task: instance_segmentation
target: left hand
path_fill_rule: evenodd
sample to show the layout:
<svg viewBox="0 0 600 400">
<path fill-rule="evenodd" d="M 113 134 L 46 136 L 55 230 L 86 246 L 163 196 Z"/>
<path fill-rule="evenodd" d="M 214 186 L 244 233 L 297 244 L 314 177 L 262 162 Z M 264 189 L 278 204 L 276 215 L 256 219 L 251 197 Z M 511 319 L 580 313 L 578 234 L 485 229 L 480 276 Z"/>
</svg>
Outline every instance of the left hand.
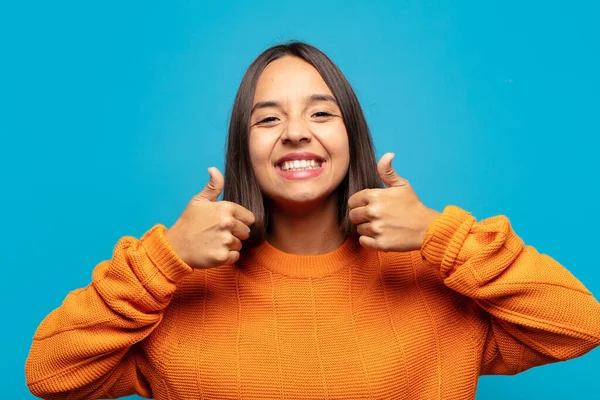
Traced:
<svg viewBox="0 0 600 400">
<path fill-rule="evenodd" d="M 397 174 L 391 165 L 394 153 L 385 153 L 377 164 L 378 174 L 387 188 L 373 189 L 366 189 L 356 193 L 349 198 L 348 203 L 350 221 L 357 225 L 357 230 L 360 235 L 359 242 L 363 247 L 381 251 L 392 251 L 401 252 L 419 250 L 425 238 L 428 226 L 441 213 L 425 206 L 419 199 L 408 181 Z"/>
</svg>

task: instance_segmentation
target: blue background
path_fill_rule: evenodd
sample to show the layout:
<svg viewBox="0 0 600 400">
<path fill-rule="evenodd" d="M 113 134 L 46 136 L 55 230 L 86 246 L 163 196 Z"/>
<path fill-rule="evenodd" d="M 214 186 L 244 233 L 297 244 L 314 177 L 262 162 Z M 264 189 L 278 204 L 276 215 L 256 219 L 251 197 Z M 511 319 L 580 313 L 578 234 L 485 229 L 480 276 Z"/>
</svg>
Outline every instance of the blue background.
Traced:
<svg viewBox="0 0 600 400">
<path fill-rule="evenodd" d="M 441 211 L 446 204 L 456 204 L 481 219 L 500 214 L 507 215 L 520 238 L 562 263 L 596 295 L 600 295 L 597 194 L 600 172 L 598 167 L 600 39 L 597 2 L 519 1 L 368 1 L 284 1 L 174 2 L 18 2 L 0 4 L 0 111 L 2 195 L 2 345 L 1 398 L 31 399 L 25 385 L 24 364 L 36 326 L 73 289 L 88 285 L 94 265 L 111 257 L 114 245 L 122 235 L 140 236 L 158 222 L 170 227 L 193 195 L 207 183 L 206 168 L 213 165 L 222 169 L 227 122 L 237 87 L 247 66 L 264 48 L 287 39 L 302 39 L 322 49 L 340 66 L 356 90 L 371 127 L 378 156 L 388 151 L 395 151 L 394 167 L 410 181 L 425 205 Z M 598 370 L 600 349 L 576 360 L 537 368 L 513 377 L 481 377 L 477 399 L 560 399 L 599 398 Z"/>
</svg>

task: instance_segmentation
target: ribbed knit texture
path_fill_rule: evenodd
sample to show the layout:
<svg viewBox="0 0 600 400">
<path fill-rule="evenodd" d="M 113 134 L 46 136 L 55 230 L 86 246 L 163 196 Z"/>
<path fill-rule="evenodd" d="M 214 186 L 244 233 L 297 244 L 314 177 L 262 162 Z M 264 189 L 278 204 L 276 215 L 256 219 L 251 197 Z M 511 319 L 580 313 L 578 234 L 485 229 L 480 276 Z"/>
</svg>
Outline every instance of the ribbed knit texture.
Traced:
<svg viewBox="0 0 600 400">
<path fill-rule="evenodd" d="M 479 374 L 514 374 L 537 365 L 578 357 L 600 344 L 600 305 L 583 285 L 555 260 L 523 244 L 503 215 L 476 222 L 468 212 L 451 205 L 430 225 L 421 251 L 388 254 L 365 249 L 352 237 L 332 253 L 320 255 L 294 255 L 281 252 L 266 242 L 249 252 L 235 265 L 194 271 L 175 254 L 164 235 L 165 227 L 157 224 L 139 240 L 129 236 L 120 239 L 111 258 L 95 266 L 91 285 L 70 293 L 61 306 L 48 315 L 37 330 L 26 365 L 27 384 L 33 393 L 47 399 L 82 399 L 118 397 L 134 394 L 162 399 L 474 399 Z"/>
</svg>

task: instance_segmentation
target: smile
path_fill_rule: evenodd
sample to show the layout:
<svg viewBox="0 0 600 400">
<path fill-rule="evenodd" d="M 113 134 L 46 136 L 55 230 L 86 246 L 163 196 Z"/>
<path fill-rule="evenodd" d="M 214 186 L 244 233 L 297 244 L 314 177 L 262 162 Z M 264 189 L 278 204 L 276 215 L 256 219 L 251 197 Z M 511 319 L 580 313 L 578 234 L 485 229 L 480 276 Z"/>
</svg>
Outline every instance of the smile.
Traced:
<svg viewBox="0 0 600 400">
<path fill-rule="evenodd" d="M 294 160 L 292 161 L 285 161 L 279 165 L 279 168 L 284 171 L 299 171 L 309 169 L 317 169 L 321 167 L 323 161 L 317 160 Z"/>
<path fill-rule="evenodd" d="M 289 161 L 285 161 L 277 165 L 275 168 L 279 175 L 290 180 L 297 180 L 308 179 L 316 177 L 323 172 L 325 162 L 320 160 L 291 160 Z"/>
</svg>

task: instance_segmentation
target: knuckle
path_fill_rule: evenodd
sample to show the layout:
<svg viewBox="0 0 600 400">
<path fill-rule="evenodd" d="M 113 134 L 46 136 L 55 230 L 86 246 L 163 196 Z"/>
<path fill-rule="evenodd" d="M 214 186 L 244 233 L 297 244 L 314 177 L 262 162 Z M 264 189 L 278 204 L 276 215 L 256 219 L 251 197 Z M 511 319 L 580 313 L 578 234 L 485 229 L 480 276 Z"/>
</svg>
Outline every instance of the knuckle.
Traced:
<svg viewBox="0 0 600 400">
<path fill-rule="evenodd" d="M 378 250 L 384 250 L 383 244 L 381 238 L 374 238 L 374 243 Z"/>
<path fill-rule="evenodd" d="M 219 204 L 221 210 L 226 212 L 231 213 L 233 212 L 233 204 L 227 201 L 221 201 Z"/>
<path fill-rule="evenodd" d="M 378 235 L 382 233 L 383 229 L 383 227 L 381 223 L 375 223 L 372 225 L 372 229 L 374 233 Z"/>
<path fill-rule="evenodd" d="M 230 234 L 225 234 L 223 239 L 223 243 L 228 246 L 232 245 L 234 243 L 234 239 L 232 235 Z"/>
<path fill-rule="evenodd" d="M 215 255 L 215 260 L 220 263 L 223 263 L 227 261 L 229 256 L 229 250 L 225 249 L 220 249 Z"/>
<path fill-rule="evenodd" d="M 240 257 L 240 255 L 238 251 L 230 251 L 228 255 L 228 260 L 227 262 L 232 264 L 238 261 Z"/>
<path fill-rule="evenodd" d="M 356 219 L 356 214 L 354 210 L 350 210 L 348 213 L 348 219 L 352 222 L 354 222 Z"/>
<path fill-rule="evenodd" d="M 363 224 L 359 224 L 358 226 L 357 224 L 357 232 L 362 235 L 364 235 L 365 234 Z"/>
<path fill-rule="evenodd" d="M 373 206 L 368 206 L 367 209 L 367 213 L 368 217 L 372 219 L 376 219 L 380 218 L 381 214 L 379 207 Z"/>
<path fill-rule="evenodd" d="M 229 230 L 233 228 L 235 225 L 235 221 L 233 217 L 229 216 L 222 218 L 221 222 L 220 223 L 220 227 L 223 229 Z"/>
<path fill-rule="evenodd" d="M 360 235 L 359 241 L 362 245 L 369 248 L 373 248 L 374 243 L 373 242 L 373 241 L 368 239 L 371 239 L 364 235 L 362 235 L 361 237 Z"/>
<path fill-rule="evenodd" d="M 212 180 L 211 180 L 206 184 L 206 188 L 210 191 L 214 191 L 218 190 L 217 184 L 216 186 Z"/>
<path fill-rule="evenodd" d="M 193 204 L 200 201 L 204 201 L 205 200 L 202 193 L 199 193 L 195 195 L 190 199 L 189 205 Z"/>
</svg>

